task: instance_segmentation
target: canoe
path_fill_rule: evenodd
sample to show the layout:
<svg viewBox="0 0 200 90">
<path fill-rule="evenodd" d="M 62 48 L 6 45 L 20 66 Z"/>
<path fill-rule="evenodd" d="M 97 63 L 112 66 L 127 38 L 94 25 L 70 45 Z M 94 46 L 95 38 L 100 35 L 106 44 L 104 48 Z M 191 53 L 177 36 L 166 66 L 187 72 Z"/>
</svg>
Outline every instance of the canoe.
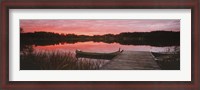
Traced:
<svg viewBox="0 0 200 90">
<path fill-rule="evenodd" d="M 123 52 L 124 51 L 119 49 L 118 51 L 109 53 L 102 53 L 90 52 L 86 52 L 78 50 L 76 50 L 76 56 L 77 58 L 81 57 L 88 58 L 101 59 L 108 59 L 109 60 L 113 58 Z"/>
</svg>

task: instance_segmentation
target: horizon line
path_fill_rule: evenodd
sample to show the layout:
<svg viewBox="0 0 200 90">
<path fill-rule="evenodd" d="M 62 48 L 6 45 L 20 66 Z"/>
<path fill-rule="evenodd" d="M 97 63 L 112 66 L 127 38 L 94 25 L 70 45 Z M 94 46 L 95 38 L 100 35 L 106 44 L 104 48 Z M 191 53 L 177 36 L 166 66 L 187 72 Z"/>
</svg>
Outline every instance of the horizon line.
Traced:
<svg viewBox="0 0 200 90">
<path fill-rule="evenodd" d="M 54 32 L 40 31 L 36 31 L 32 32 L 19 32 L 22 33 L 34 33 L 41 32 L 52 33 L 61 35 L 62 34 L 67 35 L 72 34 L 81 36 L 82 35 L 89 36 L 93 36 L 97 35 L 97 34 L 91 35 L 82 34 L 68 33 L 62 33 Z M 164 31 L 158 30 L 157 31 L 143 32 L 121 32 L 117 34 L 108 33 L 106 34 L 100 34 L 98 35 L 102 35 L 101 36 L 109 34 L 116 35 L 123 33 L 148 33 L 160 31 L 163 32 L 163 31 L 166 32 L 181 32 L 179 31 L 170 31 L 162 30 Z"/>
</svg>

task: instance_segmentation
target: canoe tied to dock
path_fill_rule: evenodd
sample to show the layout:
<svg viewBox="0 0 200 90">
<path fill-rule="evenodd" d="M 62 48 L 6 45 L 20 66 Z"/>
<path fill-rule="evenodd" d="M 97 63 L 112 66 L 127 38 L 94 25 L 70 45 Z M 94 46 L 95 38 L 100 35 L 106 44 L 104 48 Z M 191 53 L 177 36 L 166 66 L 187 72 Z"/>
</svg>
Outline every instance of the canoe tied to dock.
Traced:
<svg viewBox="0 0 200 90">
<path fill-rule="evenodd" d="M 76 52 L 76 57 L 79 58 L 81 57 L 86 58 L 100 59 L 105 59 L 110 60 L 114 58 L 116 56 L 123 52 L 123 50 L 120 50 L 120 47 L 119 50 L 114 52 L 107 53 L 103 53 L 91 52 L 86 52 L 79 50 L 74 51 Z"/>
</svg>

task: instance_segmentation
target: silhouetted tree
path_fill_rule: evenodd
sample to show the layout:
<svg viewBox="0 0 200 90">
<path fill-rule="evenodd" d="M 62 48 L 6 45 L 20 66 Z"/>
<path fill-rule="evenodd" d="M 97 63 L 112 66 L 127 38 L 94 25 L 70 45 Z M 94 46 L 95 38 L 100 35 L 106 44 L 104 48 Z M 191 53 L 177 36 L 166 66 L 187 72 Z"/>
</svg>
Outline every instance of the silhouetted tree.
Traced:
<svg viewBox="0 0 200 90">
<path fill-rule="evenodd" d="M 90 41 L 99 42 L 112 43 L 116 42 L 124 45 L 142 45 L 161 46 L 165 46 L 180 45 L 180 32 L 164 31 L 154 31 L 152 32 L 124 32 L 116 35 L 112 34 L 98 35 L 89 36 L 85 35 L 67 34 L 61 34 L 49 32 L 43 32 L 25 33 L 21 33 L 20 38 L 22 43 L 33 45 L 49 45 L 58 44 L 62 42 L 72 43 Z M 23 29 L 20 28 L 20 32 L 22 30 L 23 32 Z"/>
<path fill-rule="evenodd" d="M 24 31 L 22 27 L 20 27 L 20 33 L 23 33 Z"/>
</svg>

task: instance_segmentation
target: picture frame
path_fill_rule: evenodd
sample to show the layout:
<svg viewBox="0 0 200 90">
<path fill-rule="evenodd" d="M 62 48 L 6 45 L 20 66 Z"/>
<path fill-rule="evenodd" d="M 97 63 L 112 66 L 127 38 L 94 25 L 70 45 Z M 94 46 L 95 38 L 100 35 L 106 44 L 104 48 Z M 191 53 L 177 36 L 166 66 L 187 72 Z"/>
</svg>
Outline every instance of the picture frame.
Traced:
<svg viewBox="0 0 200 90">
<path fill-rule="evenodd" d="M 83 89 L 109 89 L 107 90 L 114 89 L 135 89 L 142 90 L 140 89 L 149 90 L 165 90 L 170 89 L 175 90 L 179 89 L 180 90 L 184 89 L 185 90 L 196 90 L 200 89 L 199 84 L 199 28 L 199 13 L 200 15 L 199 8 L 199 0 L 164 0 L 160 1 L 150 0 L 113 0 L 109 1 L 103 0 L 92 1 L 92 0 L 83 1 L 79 0 L 65 0 L 67 1 L 61 0 L 57 1 L 53 0 L 49 1 L 44 1 L 40 0 L 30 1 L 18 0 L 20 1 L 12 0 L 7 1 L 2 1 L 1 4 L 1 60 L 1 89 L 38 89 L 74 89 L 74 90 L 78 89 L 82 90 Z M 9 73 L 12 71 L 9 71 L 9 57 L 10 59 L 9 52 L 10 48 L 9 47 L 9 10 L 11 9 L 191 9 L 192 13 L 191 17 L 192 19 L 192 23 L 191 31 L 192 29 L 191 39 L 192 51 L 191 55 L 192 55 L 191 61 L 192 65 L 191 69 L 191 81 L 9 81 Z"/>
</svg>

